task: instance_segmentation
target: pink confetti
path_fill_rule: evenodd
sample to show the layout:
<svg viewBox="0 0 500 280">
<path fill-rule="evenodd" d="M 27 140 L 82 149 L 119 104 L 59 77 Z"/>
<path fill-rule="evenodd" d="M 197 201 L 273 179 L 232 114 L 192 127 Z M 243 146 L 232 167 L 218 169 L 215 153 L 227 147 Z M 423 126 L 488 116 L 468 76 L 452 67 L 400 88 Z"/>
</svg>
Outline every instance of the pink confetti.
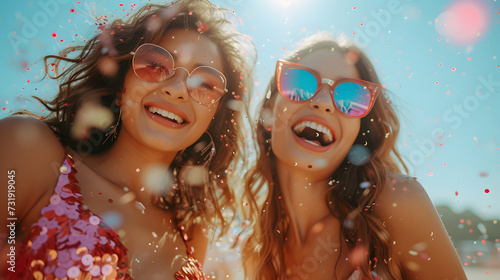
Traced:
<svg viewBox="0 0 500 280">
<path fill-rule="evenodd" d="M 435 174 L 433 172 L 429 172 L 428 174 L 429 176 L 433 176 Z"/>
<path fill-rule="evenodd" d="M 491 191 L 489 189 L 485 189 L 485 193 L 489 193 Z"/>
<path fill-rule="evenodd" d="M 354 5 L 353 10 L 356 10 L 358 8 L 355 6 Z"/>
<path fill-rule="evenodd" d="M 55 33 L 52 33 L 52 37 L 56 38 L 57 37 L 57 33 L 53 32 Z"/>
<path fill-rule="evenodd" d="M 451 41 L 460 45 L 466 45 L 476 42 L 487 29 L 490 21 L 489 12 L 487 6 L 480 1 L 466 0 L 462 0 L 460 1 L 455 1 L 442 13 L 437 17 L 437 21 L 435 23 L 435 28 L 438 33 L 450 39 Z"/>
<path fill-rule="evenodd" d="M 454 66 L 451 70 L 451 71 L 455 71 L 456 69 Z"/>
<path fill-rule="evenodd" d="M 70 11 L 72 12 L 70 13 L 74 13 L 75 11 L 76 10 L 72 8 Z"/>
<path fill-rule="evenodd" d="M 457 190 L 455 193 L 455 196 L 459 196 L 457 195 L 459 194 Z"/>
</svg>

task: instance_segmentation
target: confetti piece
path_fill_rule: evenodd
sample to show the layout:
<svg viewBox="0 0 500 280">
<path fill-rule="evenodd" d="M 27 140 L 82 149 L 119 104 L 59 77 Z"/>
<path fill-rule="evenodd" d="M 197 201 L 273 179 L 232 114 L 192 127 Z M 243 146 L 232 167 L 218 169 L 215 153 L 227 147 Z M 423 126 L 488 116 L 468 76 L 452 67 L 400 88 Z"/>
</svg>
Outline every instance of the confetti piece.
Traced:
<svg viewBox="0 0 500 280">
<path fill-rule="evenodd" d="M 485 4 L 484 4 L 479 1 L 466 0 L 462 1 L 455 1 L 442 13 L 436 18 L 434 26 L 437 32 L 442 35 L 447 37 L 452 42 L 461 45 L 466 45 L 476 42 L 487 29 L 490 21 L 489 12 Z"/>
<path fill-rule="evenodd" d="M 489 189 L 485 189 L 484 191 L 485 193 L 489 193 L 491 191 Z"/>
</svg>

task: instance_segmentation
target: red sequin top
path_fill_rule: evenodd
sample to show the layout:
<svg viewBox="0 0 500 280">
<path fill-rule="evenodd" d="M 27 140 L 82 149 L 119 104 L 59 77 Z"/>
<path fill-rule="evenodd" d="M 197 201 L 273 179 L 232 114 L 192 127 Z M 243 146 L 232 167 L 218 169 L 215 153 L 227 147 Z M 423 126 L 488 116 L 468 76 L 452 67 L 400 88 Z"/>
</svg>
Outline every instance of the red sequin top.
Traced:
<svg viewBox="0 0 500 280">
<path fill-rule="evenodd" d="M 105 224 L 100 217 L 94 214 L 83 205 L 83 200 L 78 182 L 75 177 L 74 159 L 67 153 L 65 159 L 60 168 L 60 173 L 54 194 L 50 199 L 50 204 L 41 210 L 42 217 L 32 226 L 28 237 L 16 253 L 17 258 L 15 272 L 6 271 L 6 279 L 69 279 L 132 279 L 128 272 L 127 248 L 122 244 L 114 230 Z M 188 262 L 182 269 L 175 273 L 175 279 L 205 279 L 199 262 L 193 257 L 192 250 L 187 243 L 187 236 L 181 229 L 181 235 L 188 249 Z"/>
</svg>

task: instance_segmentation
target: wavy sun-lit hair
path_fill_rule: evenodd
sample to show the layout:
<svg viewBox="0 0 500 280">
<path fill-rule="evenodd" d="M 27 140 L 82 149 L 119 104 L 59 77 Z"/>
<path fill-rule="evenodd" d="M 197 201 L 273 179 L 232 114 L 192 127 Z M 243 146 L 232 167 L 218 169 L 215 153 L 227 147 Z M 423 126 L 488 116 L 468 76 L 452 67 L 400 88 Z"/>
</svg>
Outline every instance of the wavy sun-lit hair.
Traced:
<svg viewBox="0 0 500 280">
<path fill-rule="evenodd" d="M 87 41 L 85 45 L 66 48 L 58 54 L 44 57 L 45 73 L 50 73 L 52 69 L 55 76 L 48 76 L 59 81 L 59 92 L 51 102 L 35 96 L 50 112 L 49 116 L 40 118 L 53 129 L 63 145 L 84 153 L 100 153 L 109 149 L 114 143 L 112 138 L 106 139 L 106 132 L 93 127 L 87 140 L 76 140 L 70 135 L 75 116 L 85 102 L 97 100 L 100 104 L 113 112 L 116 124 L 120 110 L 116 103 L 121 97 L 126 74 L 132 63 L 132 52 L 145 43 L 159 43 L 168 31 L 174 29 L 194 30 L 213 41 L 217 45 L 223 64 L 223 72 L 227 79 L 227 93 L 220 99 L 218 109 L 208 129 L 213 138 L 216 153 L 208 165 L 205 183 L 201 186 L 192 186 L 180 179 L 179 170 L 185 163 L 185 157 L 177 157 L 171 165 L 172 173 L 176 174 L 178 187 L 172 197 L 162 197 L 161 202 L 162 207 L 177 210 L 178 222 L 188 226 L 198 218 L 210 223 L 217 221 L 219 226 L 227 227 L 229 223 L 222 215 L 221 209 L 231 208 L 233 194 L 227 183 L 227 170 L 233 159 L 239 157 L 242 152 L 237 141 L 242 135 L 241 129 L 242 115 L 248 113 L 243 101 L 251 86 L 251 72 L 255 63 L 255 52 L 253 44 L 242 34 L 238 32 L 226 15 L 226 11 L 205 0 L 182 0 L 163 5 L 149 4 L 139 9 L 126 20 L 117 19 L 106 26 L 102 25 L 100 34 Z M 114 64 L 116 72 L 111 76 L 103 71 L 103 61 Z M 16 114 L 33 114 L 25 111 Z M 120 131 L 120 125 L 116 131 Z"/>
<path fill-rule="evenodd" d="M 371 207 L 386 183 L 387 172 L 400 172 L 398 162 L 408 171 L 394 145 L 399 131 L 399 121 L 388 99 L 386 92 L 383 88 L 370 113 L 362 119 L 359 133 L 354 144 L 365 145 L 371 152 L 369 161 L 361 167 L 348 163 L 346 159 L 331 175 L 332 185 L 325 195 L 325 202 L 333 216 L 340 221 L 342 238 L 346 240 L 348 252 L 359 246 L 368 248 L 369 258 L 360 268 L 363 275 L 369 279 L 373 278 L 372 271 L 384 279 L 395 279 L 395 273 L 387 262 L 389 262 L 391 246 L 388 232 L 379 220 L 373 215 Z M 287 234 L 289 230 L 289 223 L 283 201 L 277 198 L 282 196 L 276 170 L 276 159 L 271 147 L 271 133 L 265 128 L 263 121 L 269 120 L 264 114 L 272 110 L 278 91 L 275 77 L 272 77 L 267 90 L 268 95 L 261 106 L 256 129 L 259 149 L 256 163 L 246 175 L 244 198 L 250 206 L 246 212 L 254 223 L 253 231 L 243 249 L 243 257 L 247 276 L 251 279 L 283 279 L 286 270 L 283 251 Z M 374 68 L 365 54 L 358 48 L 346 41 L 337 42 L 325 33 L 319 33 L 304 40 L 299 48 L 286 56 L 285 60 L 298 63 L 298 57 L 302 58 L 317 50 L 326 48 L 345 53 L 352 50 L 359 54 L 359 59 L 355 64 L 361 79 L 380 84 Z M 362 181 L 378 187 L 360 188 Z M 257 199 L 263 192 L 265 199 Z"/>
</svg>

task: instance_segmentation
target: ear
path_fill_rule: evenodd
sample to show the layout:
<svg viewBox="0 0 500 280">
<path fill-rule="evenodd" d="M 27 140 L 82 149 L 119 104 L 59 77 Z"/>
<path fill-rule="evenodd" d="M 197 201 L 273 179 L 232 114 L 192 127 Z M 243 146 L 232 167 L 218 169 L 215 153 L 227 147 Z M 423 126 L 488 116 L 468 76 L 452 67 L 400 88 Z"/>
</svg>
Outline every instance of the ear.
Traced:
<svg viewBox="0 0 500 280">
<path fill-rule="evenodd" d="M 115 101 L 115 105 L 120 107 L 122 104 L 121 98 L 116 98 Z"/>
<path fill-rule="evenodd" d="M 119 107 L 122 106 L 122 100 L 124 92 L 124 90 L 120 90 L 122 91 L 116 93 L 114 104 Z"/>
<path fill-rule="evenodd" d="M 355 65 L 358 61 L 360 58 L 360 57 L 359 53 L 353 50 L 347 50 L 344 55 L 345 61 L 346 61 L 348 65 Z"/>
</svg>

